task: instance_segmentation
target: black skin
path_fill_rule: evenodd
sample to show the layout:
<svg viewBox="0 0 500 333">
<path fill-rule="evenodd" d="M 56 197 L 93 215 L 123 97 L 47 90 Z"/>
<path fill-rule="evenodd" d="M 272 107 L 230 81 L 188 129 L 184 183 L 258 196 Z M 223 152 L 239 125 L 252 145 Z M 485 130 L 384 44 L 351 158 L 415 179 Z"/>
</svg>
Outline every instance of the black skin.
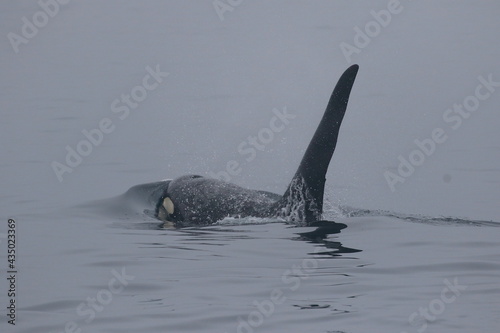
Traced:
<svg viewBox="0 0 500 333">
<path fill-rule="evenodd" d="M 283 196 L 268 192 L 247 189 L 224 181 L 193 175 L 182 176 L 175 180 L 136 186 L 137 191 L 143 187 L 155 189 L 147 201 L 155 201 L 155 217 L 164 221 L 169 221 L 178 226 L 211 224 L 226 217 L 260 217 L 281 218 L 290 221 L 308 224 L 321 220 L 326 173 L 337 143 L 340 126 L 344 116 L 352 87 L 358 71 L 358 65 L 353 65 L 346 70 L 339 80 L 332 94 L 322 119 L 289 186 Z"/>
</svg>

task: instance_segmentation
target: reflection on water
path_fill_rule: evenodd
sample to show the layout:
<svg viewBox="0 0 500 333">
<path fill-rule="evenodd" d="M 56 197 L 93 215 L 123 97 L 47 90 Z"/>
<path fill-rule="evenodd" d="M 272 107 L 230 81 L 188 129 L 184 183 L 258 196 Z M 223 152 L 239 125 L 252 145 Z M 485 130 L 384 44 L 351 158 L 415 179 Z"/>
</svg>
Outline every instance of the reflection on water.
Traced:
<svg viewBox="0 0 500 333">
<path fill-rule="evenodd" d="M 342 246 L 342 243 L 336 241 L 332 241 L 327 239 L 329 235 L 337 234 L 341 232 L 341 230 L 347 228 L 347 225 L 342 223 L 337 223 L 333 221 L 318 221 L 310 224 L 310 226 L 315 227 L 316 229 L 308 232 L 298 233 L 300 235 L 299 240 L 304 240 L 316 244 L 320 244 L 325 247 L 328 251 L 316 251 L 313 255 L 321 256 L 319 255 L 336 257 L 346 253 L 354 253 L 363 251 Z"/>
</svg>

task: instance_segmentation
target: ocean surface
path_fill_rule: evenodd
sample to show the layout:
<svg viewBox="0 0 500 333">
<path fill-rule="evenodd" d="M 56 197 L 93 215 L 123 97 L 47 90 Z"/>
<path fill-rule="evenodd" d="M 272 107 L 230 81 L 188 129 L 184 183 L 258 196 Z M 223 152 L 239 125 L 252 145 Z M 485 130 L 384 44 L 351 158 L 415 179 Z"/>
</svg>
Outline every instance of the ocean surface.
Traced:
<svg viewBox="0 0 500 333">
<path fill-rule="evenodd" d="M 499 332 L 500 323 L 500 51 L 498 40 L 500 4 L 493 1 L 371 1 L 367 3 L 344 1 L 88 1 L 41 1 L 0 2 L 0 156 L 0 332 L 10 332 L 347 332 Z M 324 221 L 305 228 L 270 219 L 226 219 L 208 227 L 171 229 L 117 197 L 134 185 L 190 174 L 225 178 L 241 186 L 278 193 L 284 192 L 320 119 L 337 78 L 354 62 L 360 65 L 327 179 Z M 280 131 L 270 124 L 279 117 Z M 15 233 L 15 257 L 10 251 Z M 15 312 L 8 308 L 14 300 Z"/>
</svg>

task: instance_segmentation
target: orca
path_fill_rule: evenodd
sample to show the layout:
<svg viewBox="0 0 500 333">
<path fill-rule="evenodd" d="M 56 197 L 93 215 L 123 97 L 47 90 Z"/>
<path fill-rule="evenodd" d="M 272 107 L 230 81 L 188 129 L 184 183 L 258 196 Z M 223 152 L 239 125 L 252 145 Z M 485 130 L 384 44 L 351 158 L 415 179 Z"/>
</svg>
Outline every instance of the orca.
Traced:
<svg viewBox="0 0 500 333">
<path fill-rule="evenodd" d="M 284 194 L 280 195 L 271 192 L 248 189 L 222 180 L 207 178 L 197 175 L 186 175 L 178 178 L 134 186 L 125 193 L 126 197 L 140 202 L 144 206 L 153 208 L 152 216 L 164 222 L 171 222 L 175 227 L 209 225 L 228 217 L 249 217 L 276 218 L 292 222 L 309 224 L 316 221 L 320 221 L 322 217 L 324 191 L 328 167 L 336 146 L 340 127 L 346 110 L 351 90 L 359 68 L 359 65 L 353 65 L 345 71 L 336 84 L 323 116 L 308 146 L 297 170 Z"/>
</svg>

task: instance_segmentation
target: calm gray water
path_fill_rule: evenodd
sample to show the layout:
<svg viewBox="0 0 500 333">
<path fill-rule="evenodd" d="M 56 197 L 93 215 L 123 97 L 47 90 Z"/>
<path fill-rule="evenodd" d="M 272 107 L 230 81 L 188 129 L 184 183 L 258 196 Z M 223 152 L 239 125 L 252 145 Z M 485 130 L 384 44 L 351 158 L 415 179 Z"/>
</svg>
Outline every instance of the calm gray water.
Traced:
<svg viewBox="0 0 500 333">
<path fill-rule="evenodd" d="M 240 1 L 223 1 L 218 14 L 212 1 L 74 1 L 64 5 L 49 1 L 1 2 L 0 7 L 0 110 L 1 114 L 0 253 L 0 331 L 5 332 L 499 332 L 500 325 L 500 161 L 499 157 L 500 51 L 498 40 L 500 6 L 495 2 L 442 1 L 438 3 L 403 1 L 396 8 L 387 1 L 372 1 L 368 4 L 334 1 Z M 211 177 L 235 169 L 230 181 L 247 187 L 281 193 L 286 188 L 315 129 L 338 77 L 352 62 L 361 64 L 327 179 L 325 220 L 338 222 L 317 227 L 297 227 L 277 221 L 252 219 L 225 220 L 211 227 L 174 230 L 161 228 L 159 223 L 131 206 L 112 206 L 109 201 L 134 185 L 194 173 Z M 16 326 L 7 323 L 9 297 L 8 219 L 16 220 Z M 251 148 L 248 137 L 260 137 L 275 116 L 285 111 L 292 116 L 257 149 L 242 154 L 241 150 Z M 359 30 L 372 29 L 366 38 L 357 36 Z M 405 170 L 400 160 L 413 161 Z M 387 175 L 399 180 L 389 185 Z M 72 150 L 84 153 L 67 157 Z"/>
</svg>

